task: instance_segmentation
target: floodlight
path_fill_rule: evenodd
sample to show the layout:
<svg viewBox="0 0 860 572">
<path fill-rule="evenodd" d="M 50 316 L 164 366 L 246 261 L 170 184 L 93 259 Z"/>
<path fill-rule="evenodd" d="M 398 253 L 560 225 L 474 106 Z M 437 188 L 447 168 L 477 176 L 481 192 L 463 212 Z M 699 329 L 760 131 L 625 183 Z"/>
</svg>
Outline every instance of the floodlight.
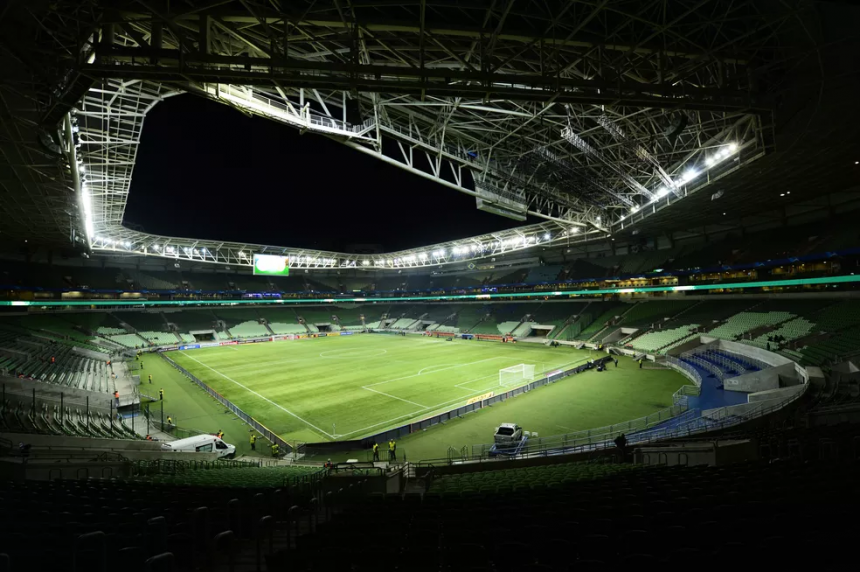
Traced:
<svg viewBox="0 0 860 572">
<path fill-rule="evenodd" d="M 737 149 L 738 147 L 737 143 L 732 142 L 732 143 L 729 144 L 727 148 L 730 153 L 734 153 Z"/>
<path fill-rule="evenodd" d="M 544 236 L 544 240 L 550 240 L 551 236 L 550 233 L 545 233 Z"/>
<path fill-rule="evenodd" d="M 693 168 L 689 168 L 684 174 L 681 180 L 685 183 L 691 181 L 700 175 L 699 171 Z"/>
<path fill-rule="evenodd" d="M 441 249 L 436 251 L 433 254 L 435 257 L 440 258 L 445 256 L 445 251 Z"/>
<path fill-rule="evenodd" d="M 368 266 L 370 265 L 370 261 L 365 259 L 366 260 L 362 260 L 362 265 L 364 266 Z"/>
<path fill-rule="evenodd" d="M 630 208 L 631 214 L 636 213 L 639 209 L 639 207 L 638 206 L 634 206 Z"/>
<path fill-rule="evenodd" d="M 601 217 L 599 216 L 597 217 L 596 218 L 596 222 L 600 223 L 601 221 Z"/>
<path fill-rule="evenodd" d="M 393 260 L 389 259 L 387 261 L 388 266 L 389 265 L 393 265 Z"/>
<path fill-rule="evenodd" d="M 574 227 L 570 229 L 570 232 L 573 234 L 575 234 L 579 232 L 579 228 L 578 227 Z"/>
<path fill-rule="evenodd" d="M 153 250 L 158 251 L 160 248 L 160 246 L 156 244 L 157 245 L 153 245 Z"/>
<path fill-rule="evenodd" d="M 124 244 L 125 247 L 127 248 L 131 246 L 131 243 L 129 241 L 125 241 Z"/>
<path fill-rule="evenodd" d="M 244 258 L 246 257 L 246 254 L 242 251 L 241 250 L 238 254 L 239 257 Z"/>
<path fill-rule="evenodd" d="M 86 171 L 85 166 L 82 164 L 80 164 L 79 167 L 79 172 L 81 173 L 85 173 Z"/>
<path fill-rule="evenodd" d="M 426 260 L 427 258 L 427 254 L 424 252 L 423 252 L 419 254 L 419 258 L 422 260 Z"/>
<path fill-rule="evenodd" d="M 716 157 L 712 156 L 707 158 L 705 162 L 707 167 L 711 167 L 717 162 Z"/>
</svg>

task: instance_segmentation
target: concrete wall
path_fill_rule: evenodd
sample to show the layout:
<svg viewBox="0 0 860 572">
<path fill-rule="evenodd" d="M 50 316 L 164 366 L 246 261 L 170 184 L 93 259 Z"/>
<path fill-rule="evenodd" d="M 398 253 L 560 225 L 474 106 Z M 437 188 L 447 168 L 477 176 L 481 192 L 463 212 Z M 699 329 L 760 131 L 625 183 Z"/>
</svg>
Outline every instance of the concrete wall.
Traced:
<svg viewBox="0 0 860 572">
<path fill-rule="evenodd" d="M 35 460 L 40 459 L 51 459 L 83 457 L 91 458 L 106 452 L 121 454 L 128 459 L 133 460 L 149 459 L 211 461 L 217 460 L 217 453 L 175 452 L 161 452 L 161 442 L 138 440 L 106 439 L 63 436 L 11 433 L 0 433 L 0 438 L 9 440 L 15 447 L 22 442 L 32 445 L 31 458 Z"/>
<path fill-rule="evenodd" d="M 93 359 L 104 362 L 108 360 L 110 357 L 108 353 L 99 352 L 75 346 L 72 351 L 77 354 Z"/>
<path fill-rule="evenodd" d="M 751 357 L 763 362 L 769 365 L 776 366 L 787 364 L 794 364 L 795 362 L 778 354 L 753 346 L 736 342 L 718 339 L 717 346 L 721 349 L 734 353 Z"/>
<path fill-rule="evenodd" d="M 794 361 L 790 363 L 755 372 L 751 372 L 730 378 L 724 381 L 724 389 L 728 391 L 753 392 L 761 392 L 767 390 L 777 389 L 781 387 L 780 379 L 783 377 L 788 378 L 795 379 L 795 372 Z"/>
<path fill-rule="evenodd" d="M 634 462 L 646 465 L 663 465 L 667 466 L 684 465 L 706 465 L 715 466 L 741 462 L 753 461 L 758 459 L 758 446 L 753 440 L 739 440 L 737 441 L 729 441 L 692 443 L 684 445 L 652 446 L 637 448 L 634 452 Z"/>
<path fill-rule="evenodd" d="M 751 403 L 776 399 L 788 398 L 803 390 L 803 385 L 796 385 L 788 387 L 784 387 L 777 389 L 772 389 L 748 394 L 748 403 Z"/>
<path fill-rule="evenodd" d="M 33 390 L 36 389 L 37 403 L 42 401 L 53 404 L 60 404 L 61 396 L 65 405 L 84 407 L 89 397 L 89 408 L 108 413 L 111 409 L 112 395 L 106 392 L 95 392 L 38 381 L 5 376 L 0 376 L 0 384 L 4 385 L 7 397 L 11 396 L 26 401 L 31 401 Z"/>
<path fill-rule="evenodd" d="M 686 352 L 694 349 L 700 346 L 704 343 L 702 336 L 692 338 L 686 342 L 668 351 L 667 355 L 675 356 L 676 357 Z"/>
</svg>

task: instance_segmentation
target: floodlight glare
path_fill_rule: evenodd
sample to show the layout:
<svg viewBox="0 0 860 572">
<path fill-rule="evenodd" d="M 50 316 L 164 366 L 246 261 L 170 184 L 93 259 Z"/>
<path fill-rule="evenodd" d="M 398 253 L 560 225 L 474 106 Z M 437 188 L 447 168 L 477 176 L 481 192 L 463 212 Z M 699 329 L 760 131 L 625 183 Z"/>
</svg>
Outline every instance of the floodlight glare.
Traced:
<svg viewBox="0 0 860 572">
<path fill-rule="evenodd" d="M 238 254 L 240 258 L 245 258 L 246 256 L 246 254 L 242 251 L 241 250 Z"/>
<path fill-rule="evenodd" d="M 427 258 L 427 254 L 423 252 L 419 254 L 419 258 L 422 260 L 426 260 Z"/>
<path fill-rule="evenodd" d="M 734 153 L 737 149 L 738 147 L 737 143 L 732 142 L 732 143 L 729 144 L 727 148 L 730 153 Z"/>
<path fill-rule="evenodd" d="M 574 227 L 570 229 L 570 233 L 575 234 L 579 232 L 579 228 L 578 227 Z"/>
<path fill-rule="evenodd" d="M 714 156 L 713 156 L 706 158 L 706 166 L 710 167 L 714 165 L 716 162 L 716 160 Z"/>
<path fill-rule="evenodd" d="M 544 240 L 550 240 L 551 236 L 550 233 L 545 233 L 544 236 Z"/>
<path fill-rule="evenodd" d="M 700 175 L 699 171 L 693 168 L 689 168 L 683 175 L 681 180 L 685 183 L 691 181 Z"/>
</svg>

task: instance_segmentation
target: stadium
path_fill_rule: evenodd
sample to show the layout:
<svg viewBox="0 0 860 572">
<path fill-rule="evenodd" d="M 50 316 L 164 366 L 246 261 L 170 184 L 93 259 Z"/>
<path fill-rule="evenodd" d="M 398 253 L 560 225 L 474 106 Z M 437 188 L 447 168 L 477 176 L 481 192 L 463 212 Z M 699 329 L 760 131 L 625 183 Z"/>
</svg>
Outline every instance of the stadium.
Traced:
<svg viewBox="0 0 860 572">
<path fill-rule="evenodd" d="M 856 514 L 860 424 L 860 147 L 858 6 L 844 2 L 611 1 L 165 2 L 11 0 L 0 14 L 0 167 L 0 498 L 7 515 L 0 538 L 0 570 L 379 570 L 538 572 L 620 569 L 645 565 L 819 567 L 850 561 Z"/>
</svg>

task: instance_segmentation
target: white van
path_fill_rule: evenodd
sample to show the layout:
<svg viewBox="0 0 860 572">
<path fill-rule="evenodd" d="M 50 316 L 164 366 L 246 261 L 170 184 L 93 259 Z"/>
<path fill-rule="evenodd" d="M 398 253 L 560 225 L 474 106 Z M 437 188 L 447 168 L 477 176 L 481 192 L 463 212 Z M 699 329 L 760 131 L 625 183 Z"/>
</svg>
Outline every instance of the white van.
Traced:
<svg viewBox="0 0 860 572">
<path fill-rule="evenodd" d="M 161 445 L 162 451 L 185 452 L 204 452 L 209 453 L 213 452 L 218 453 L 218 458 L 232 457 L 235 455 L 236 447 L 223 441 L 214 435 L 203 434 L 167 443 Z"/>
</svg>

